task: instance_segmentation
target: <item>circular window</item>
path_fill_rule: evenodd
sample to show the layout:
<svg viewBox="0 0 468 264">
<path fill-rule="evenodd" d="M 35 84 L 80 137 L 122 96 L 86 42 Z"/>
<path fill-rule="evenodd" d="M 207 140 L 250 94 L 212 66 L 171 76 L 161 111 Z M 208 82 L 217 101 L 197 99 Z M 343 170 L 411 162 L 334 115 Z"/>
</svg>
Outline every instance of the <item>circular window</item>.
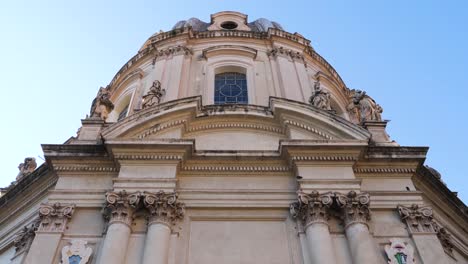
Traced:
<svg viewBox="0 0 468 264">
<path fill-rule="evenodd" d="M 221 25 L 222 28 L 225 29 L 231 30 L 236 29 L 238 25 L 237 24 L 237 23 L 230 21 L 225 21 L 227 22 L 223 22 Z"/>
</svg>

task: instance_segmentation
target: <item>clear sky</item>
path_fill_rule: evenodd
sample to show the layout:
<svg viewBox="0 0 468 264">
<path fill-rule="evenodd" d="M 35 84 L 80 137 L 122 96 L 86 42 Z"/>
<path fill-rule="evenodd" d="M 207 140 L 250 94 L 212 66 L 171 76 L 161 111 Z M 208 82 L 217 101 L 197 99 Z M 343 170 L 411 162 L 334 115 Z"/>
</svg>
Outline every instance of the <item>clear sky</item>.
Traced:
<svg viewBox="0 0 468 264">
<path fill-rule="evenodd" d="M 158 1 L 16 1 L 1 1 L 0 10 L 0 84 L 3 114 L 0 129 L 1 146 L 0 157 L 0 186 L 6 186 L 16 178 L 18 164 L 27 156 L 34 156 L 40 164 L 43 156 L 40 143 L 58 144 L 75 135 L 81 120 L 89 111 L 90 105 L 100 86 L 106 86 L 123 64 L 134 55 L 149 36 L 161 29 L 167 32 L 177 21 L 194 17 L 208 22 L 212 13 L 228 10 L 238 11 L 248 14 L 250 21 L 263 17 L 279 22 L 289 32 L 298 32 L 310 40 L 313 46 L 339 73 L 348 87 L 365 90 L 384 108 L 383 118 L 391 120 L 388 127 L 389 135 L 403 146 L 430 146 L 426 162 L 441 172 L 446 183 L 464 202 L 468 202 L 467 158 L 468 144 L 468 126 L 466 121 L 468 98 L 468 1 L 412 1 L 404 0 L 382 1 L 314 1 L 207 0 L 189 1 L 172 0 Z"/>
</svg>

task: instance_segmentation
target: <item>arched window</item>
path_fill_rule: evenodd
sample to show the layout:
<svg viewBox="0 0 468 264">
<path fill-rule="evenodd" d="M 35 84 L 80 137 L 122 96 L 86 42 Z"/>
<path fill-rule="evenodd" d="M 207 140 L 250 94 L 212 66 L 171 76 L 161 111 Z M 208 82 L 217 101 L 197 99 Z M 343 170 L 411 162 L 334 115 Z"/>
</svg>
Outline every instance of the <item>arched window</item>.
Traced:
<svg viewBox="0 0 468 264">
<path fill-rule="evenodd" d="M 128 104 L 125 108 L 124 106 L 124 110 L 123 108 L 122 110 L 119 114 L 117 121 L 120 121 L 126 117 L 128 112 L 129 105 Z"/>
<path fill-rule="evenodd" d="M 246 74 L 242 73 L 234 72 L 224 72 L 215 75 L 215 81 L 214 104 L 247 104 L 248 100 L 247 85 Z"/>
</svg>

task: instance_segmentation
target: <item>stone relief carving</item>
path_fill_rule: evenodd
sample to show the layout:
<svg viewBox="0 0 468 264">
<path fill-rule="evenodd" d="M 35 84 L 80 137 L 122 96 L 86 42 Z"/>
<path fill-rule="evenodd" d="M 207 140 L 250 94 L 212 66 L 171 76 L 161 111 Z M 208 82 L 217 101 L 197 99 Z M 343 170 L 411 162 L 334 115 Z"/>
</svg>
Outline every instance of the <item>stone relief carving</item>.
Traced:
<svg viewBox="0 0 468 264">
<path fill-rule="evenodd" d="M 274 47 L 274 48 L 268 51 L 267 54 L 268 56 L 272 57 L 283 56 L 288 57 L 293 60 L 299 60 L 305 63 L 305 58 L 303 54 L 304 53 L 294 51 L 289 49 L 286 49 L 282 47 Z"/>
<path fill-rule="evenodd" d="M 177 201 L 177 193 L 167 193 L 160 191 L 156 193 L 143 192 L 143 198 L 144 205 L 148 210 L 148 224 L 155 223 L 162 223 L 168 225 L 175 225 L 176 221 L 182 219 L 184 215 L 185 211 L 184 204 Z"/>
<path fill-rule="evenodd" d="M 90 113 L 91 118 L 95 117 L 98 118 L 105 120 L 107 119 L 108 115 L 114 108 L 114 104 L 111 102 L 110 97 L 110 92 L 108 88 L 101 87 L 99 90 L 97 95 L 95 99 L 93 100 L 91 108 Z"/>
<path fill-rule="evenodd" d="M 181 54 L 187 55 L 191 55 L 193 54 L 192 50 L 186 47 L 187 46 L 177 45 L 179 46 L 171 47 L 170 47 L 166 49 L 159 50 L 155 49 L 154 54 L 155 52 L 155 55 L 153 59 L 152 64 L 154 66 L 158 58 L 164 56 L 168 57 L 171 56 Z"/>
<path fill-rule="evenodd" d="M 61 264 L 87 264 L 90 258 L 92 253 L 92 249 L 91 248 L 87 246 L 87 241 L 81 240 L 71 240 L 70 245 L 67 245 L 63 247 L 61 251 L 62 257 Z"/>
<path fill-rule="evenodd" d="M 106 205 L 104 209 L 104 215 L 105 219 L 109 221 L 109 224 L 116 222 L 120 222 L 130 226 L 132 222 L 133 218 L 133 211 L 138 205 L 140 201 L 140 195 L 138 192 L 132 193 L 128 193 L 124 190 L 119 192 L 106 192 Z"/>
<path fill-rule="evenodd" d="M 28 175 L 34 171 L 36 169 L 37 165 L 35 158 L 31 157 L 28 157 L 24 159 L 24 162 L 19 164 L 18 166 L 19 172 L 16 178 L 16 181 L 18 181 L 23 178 L 23 177 Z"/>
<path fill-rule="evenodd" d="M 40 219 L 38 219 L 28 226 L 24 226 L 16 235 L 14 239 L 14 244 L 16 252 L 18 253 L 22 251 L 27 250 L 31 244 L 35 236 L 35 233 L 38 229 L 40 223 Z"/>
<path fill-rule="evenodd" d="M 383 112 L 383 108 L 379 105 L 369 96 L 364 91 L 352 89 L 350 92 L 351 101 L 347 108 L 348 111 L 351 118 L 354 123 L 360 123 L 366 121 L 382 121 L 381 114 Z"/>
<path fill-rule="evenodd" d="M 162 90 L 160 81 L 156 80 L 155 80 L 146 95 L 143 96 L 142 107 L 142 109 L 148 108 L 153 106 L 159 104 L 161 99 L 165 94 L 165 89 L 163 89 Z"/>
<path fill-rule="evenodd" d="M 370 195 L 367 193 L 361 193 L 357 194 L 355 191 L 351 191 L 347 194 L 335 193 L 336 201 L 339 207 L 342 208 L 344 221 L 346 226 L 356 223 L 361 223 L 366 225 L 371 218 L 371 213 L 369 208 L 370 204 Z"/>
<path fill-rule="evenodd" d="M 438 238 L 445 252 L 453 256 L 453 249 L 454 245 L 453 243 L 451 234 L 449 233 L 445 227 L 443 227 L 436 223 L 434 223 L 434 228 L 436 232 Z"/>
<path fill-rule="evenodd" d="M 422 233 L 420 232 L 436 233 L 434 226 L 435 223 L 433 219 L 433 212 L 431 208 L 427 206 L 422 206 L 421 208 L 418 204 L 414 204 L 409 207 L 404 206 L 400 205 L 397 208 L 402 220 L 406 223 L 409 229 L 410 233 Z"/>
<path fill-rule="evenodd" d="M 332 110 L 330 103 L 331 98 L 330 93 L 322 88 L 321 89 L 321 85 L 319 81 L 316 81 L 314 87 L 314 91 L 312 95 L 309 99 L 309 103 L 313 106 L 320 109 L 329 111 Z"/>
<path fill-rule="evenodd" d="M 39 211 L 40 223 L 39 228 L 38 226 L 38 231 L 47 232 L 62 232 L 65 230 L 68 219 L 70 219 L 74 213 L 75 205 L 71 204 L 63 205 L 59 203 L 55 203 L 51 205 L 49 204 L 41 204 Z"/>
<path fill-rule="evenodd" d="M 390 239 L 391 244 L 385 246 L 385 251 L 387 255 L 388 259 L 388 264 L 415 264 L 414 255 L 414 251 L 413 247 L 409 244 L 397 238 L 394 238 Z"/>
<path fill-rule="evenodd" d="M 298 201 L 290 205 L 290 211 L 293 218 L 300 219 L 306 226 L 318 222 L 327 224 L 329 217 L 329 209 L 333 202 L 333 194 L 329 192 L 329 193 L 320 194 L 316 191 L 313 191 L 309 194 L 304 193 L 301 189 L 297 191 L 298 197 Z"/>
</svg>

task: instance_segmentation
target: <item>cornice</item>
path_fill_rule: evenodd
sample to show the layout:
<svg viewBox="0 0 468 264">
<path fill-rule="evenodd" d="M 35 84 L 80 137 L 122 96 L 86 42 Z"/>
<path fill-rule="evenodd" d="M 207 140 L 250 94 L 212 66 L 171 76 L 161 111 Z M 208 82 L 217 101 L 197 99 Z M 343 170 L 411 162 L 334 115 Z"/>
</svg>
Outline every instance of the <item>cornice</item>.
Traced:
<svg viewBox="0 0 468 264">
<path fill-rule="evenodd" d="M 282 128 L 275 127 L 267 125 L 263 125 L 254 123 L 240 122 L 225 122 L 221 123 L 217 123 L 207 124 L 190 127 L 187 130 L 187 132 L 194 132 L 203 130 L 218 129 L 224 129 L 228 128 L 232 129 L 239 128 L 250 129 L 261 130 L 269 132 L 271 132 L 279 134 L 284 134 L 284 132 Z"/>
<path fill-rule="evenodd" d="M 113 156 L 119 160 L 182 160 L 184 156 L 180 155 L 163 155 L 143 154 L 117 154 Z"/>
<path fill-rule="evenodd" d="M 203 58 L 207 59 L 214 56 L 218 55 L 229 54 L 235 54 L 243 56 L 248 57 L 255 60 L 257 56 L 257 50 L 246 46 L 234 45 L 216 45 L 218 46 L 214 46 L 204 49 L 202 53 Z"/>
<path fill-rule="evenodd" d="M 411 173 L 415 173 L 416 171 L 416 169 L 412 168 L 400 168 L 380 167 L 369 167 L 367 168 L 355 168 L 354 171 L 356 173 L 392 173 L 399 174 L 403 173 L 404 174 Z"/>
<path fill-rule="evenodd" d="M 358 157 L 354 156 L 340 155 L 321 155 L 311 156 L 307 155 L 300 156 L 292 155 L 291 160 L 294 161 L 329 161 L 333 162 L 338 161 L 353 161 L 353 162 L 358 160 Z"/>
<path fill-rule="evenodd" d="M 305 130 L 313 133 L 321 137 L 329 140 L 333 140 L 335 138 L 329 134 L 323 131 L 322 131 L 310 126 L 303 123 L 292 120 L 287 119 L 283 121 L 285 124 L 294 126 Z"/>
<path fill-rule="evenodd" d="M 161 124 L 157 124 L 146 130 L 137 135 L 137 138 L 142 139 L 143 139 L 159 132 L 163 130 L 167 129 L 181 125 L 185 125 L 187 121 L 186 119 L 180 119 L 182 120 L 177 120 Z"/>
<path fill-rule="evenodd" d="M 119 172 L 118 168 L 117 168 L 113 166 L 99 166 L 99 164 L 95 164 L 97 165 L 80 165 L 66 166 L 54 165 L 53 167 L 55 171 L 60 172 L 111 172 Z"/>
</svg>

